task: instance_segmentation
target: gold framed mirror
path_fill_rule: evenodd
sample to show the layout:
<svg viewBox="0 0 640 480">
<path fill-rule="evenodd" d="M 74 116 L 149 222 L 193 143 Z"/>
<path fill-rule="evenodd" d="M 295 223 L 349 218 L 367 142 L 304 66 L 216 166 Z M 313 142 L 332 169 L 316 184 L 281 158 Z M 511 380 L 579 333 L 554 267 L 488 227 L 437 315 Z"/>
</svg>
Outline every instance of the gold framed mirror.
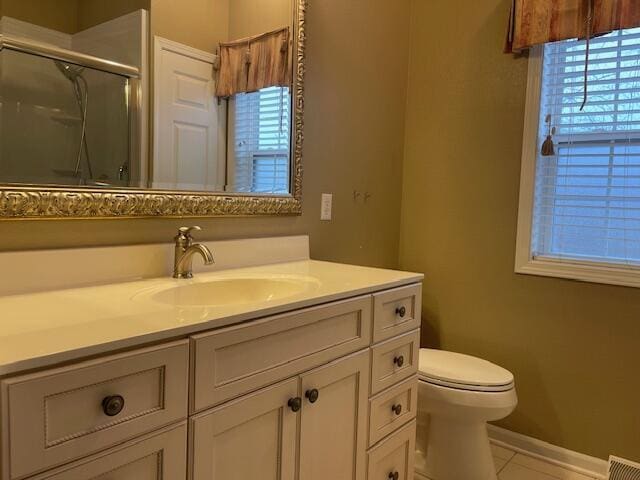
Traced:
<svg viewBox="0 0 640 480">
<path fill-rule="evenodd" d="M 165 217 L 265 216 L 301 214 L 305 52 L 305 30 L 306 0 L 187 0 L 179 6 L 166 0 L 130 0 L 130 9 L 105 18 L 104 1 L 90 24 L 86 10 L 90 0 L 77 0 L 73 31 L 60 26 L 59 11 L 55 20 L 32 18 L 18 8 L 21 0 L 4 0 L 0 14 L 0 96 L 4 104 L 0 121 L 0 219 L 75 219 Z M 289 8 L 287 84 L 262 83 L 258 91 L 243 87 L 236 93 L 218 97 L 214 87 L 221 74 L 221 51 L 228 42 L 253 44 L 282 24 L 274 12 L 279 9 Z M 162 28 L 171 22 L 178 25 L 185 12 L 173 12 L 170 8 L 185 8 L 192 1 L 198 17 L 226 3 L 224 32 L 202 47 L 179 43 Z M 141 61 L 130 61 L 131 52 L 110 55 L 107 39 L 128 28 L 141 41 L 137 43 L 115 38 L 114 45 L 131 44 Z M 205 91 L 211 123 L 202 125 L 171 110 L 180 101 L 189 115 L 201 115 L 197 96 Z M 157 57 L 161 45 L 179 45 L 185 58 L 168 59 Z M 201 82 L 196 70 L 183 70 L 184 59 L 199 61 L 200 70 L 212 78 Z M 157 77 L 167 63 L 178 80 Z M 253 12 L 253 25 L 247 13 L 232 12 L 245 2 Z M 247 69 L 255 62 L 264 67 L 263 59 L 251 56 L 247 47 Z M 49 91 L 33 92 L 32 86 L 49 85 Z M 177 32 L 176 39 L 196 37 L 188 32 Z M 165 85 L 171 101 L 163 103 L 162 90 Z M 256 18 L 270 19 L 256 26 Z M 52 100 L 61 91 L 66 98 Z M 16 1 L 16 8 L 6 7 Z"/>
</svg>

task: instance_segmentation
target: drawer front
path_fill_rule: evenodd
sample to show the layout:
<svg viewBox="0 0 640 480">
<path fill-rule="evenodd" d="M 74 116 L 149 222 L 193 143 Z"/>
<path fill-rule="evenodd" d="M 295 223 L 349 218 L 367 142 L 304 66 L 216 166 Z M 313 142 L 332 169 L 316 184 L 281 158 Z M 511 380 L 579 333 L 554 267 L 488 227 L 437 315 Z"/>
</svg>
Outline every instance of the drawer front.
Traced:
<svg viewBox="0 0 640 480">
<path fill-rule="evenodd" d="M 367 347 L 370 343 L 371 333 L 371 296 L 366 296 L 265 319 L 193 337 L 193 362 L 194 366 L 192 378 L 193 399 L 192 410 L 199 411 L 292 376 L 314 367 Z"/>
<path fill-rule="evenodd" d="M 413 480 L 414 474 L 415 441 L 416 433 L 416 422 L 414 421 L 382 442 L 377 446 L 369 451 L 368 456 L 368 473 L 367 480 L 388 480 L 396 475 L 399 480 Z"/>
<path fill-rule="evenodd" d="M 373 445 L 408 422 L 416 418 L 417 412 L 418 386 L 418 380 L 415 376 L 388 390 L 383 392 L 370 400 L 369 446 Z"/>
<path fill-rule="evenodd" d="M 420 336 L 419 330 L 414 331 L 400 336 L 372 347 L 372 362 L 371 395 L 375 394 L 418 372 Z"/>
<path fill-rule="evenodd" d="M 107 451 L 103 453 L 30 479 L 31 480 L 174 480 L 184 480 L 186 476 L 186 454 L 187 428 L 185 423 L 143 438 Z"/>
<path fill-rule="evenodd" d="M 420 327 L 421 319 L 421 309 L 422 289 L 421 285 L 413 285 L 409 286 L 374 294 L 374 315 L 373 338 L 374 343 L 379 342 L 410 331 Z"/>
<path fill-rule="evenodd" d="M 2 382 L 3 403 L 2 412 L 3 423 L 9 426 L 8 440 L 4 445 L 4 459 L 8 458 L 4 478 L 21 478 L 96 452 L 187 417 L 189 343 L 185 340 L 164 345 L 113 356 L 25 376 L 8 379 Z"/>
</svg>

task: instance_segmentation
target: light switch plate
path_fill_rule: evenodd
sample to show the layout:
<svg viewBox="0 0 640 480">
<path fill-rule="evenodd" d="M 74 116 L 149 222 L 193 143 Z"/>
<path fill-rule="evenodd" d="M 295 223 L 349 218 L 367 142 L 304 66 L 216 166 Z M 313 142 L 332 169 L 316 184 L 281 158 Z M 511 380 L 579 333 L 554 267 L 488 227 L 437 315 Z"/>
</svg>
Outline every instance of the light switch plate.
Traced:
<svg viewBox="0 0 640 480">
<path fill-rule="evenodd" d="M 321 205 L 321 220 L 326 221 L 330 221 L 332 218 L 332 200 L 333 194 L 322 194 Z"/>
</svg>

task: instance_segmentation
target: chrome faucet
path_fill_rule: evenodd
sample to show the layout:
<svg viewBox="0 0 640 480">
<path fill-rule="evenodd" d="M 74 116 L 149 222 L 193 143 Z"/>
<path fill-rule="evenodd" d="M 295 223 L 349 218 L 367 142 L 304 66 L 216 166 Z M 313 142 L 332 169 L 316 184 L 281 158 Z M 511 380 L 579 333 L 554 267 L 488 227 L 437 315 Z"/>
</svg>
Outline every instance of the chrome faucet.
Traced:
<svg viewBox="0 0 640 480">
<path fill-rule="evenodd" d="M 193 238 L 191 234 L 192 231 L 200 231 L 201 227 L 196 226 L 192 227 L 181 227 L 178 234 L 175 238 L 174 278 L 179 279 L 188 279 L 193 278 L 192 267 L 193 257 L 197 252 L 202 256 L 206 265 L 210 265 L 214 263 L 214 259 L 210 250 L 204 244 L 193 244 Z"/>
</svg>

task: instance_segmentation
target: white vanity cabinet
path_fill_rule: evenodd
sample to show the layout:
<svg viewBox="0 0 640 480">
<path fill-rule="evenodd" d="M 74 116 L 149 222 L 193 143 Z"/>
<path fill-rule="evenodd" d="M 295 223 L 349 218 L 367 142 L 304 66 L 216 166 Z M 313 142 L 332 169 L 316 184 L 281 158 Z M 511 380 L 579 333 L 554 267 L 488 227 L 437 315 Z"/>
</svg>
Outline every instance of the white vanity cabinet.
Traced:
<svg viewBox="0 0 640 480">
<path fill-rule="evenodd" d="M 353 297 L 194 334 L 165 343 L 5 378 L 1 382 L 1 480 L 85 480 L 101 478 L 112 480 L 297 480 L 412 480 L 416 414 L 421 285 L 411 285 Z"/>
</svg>

